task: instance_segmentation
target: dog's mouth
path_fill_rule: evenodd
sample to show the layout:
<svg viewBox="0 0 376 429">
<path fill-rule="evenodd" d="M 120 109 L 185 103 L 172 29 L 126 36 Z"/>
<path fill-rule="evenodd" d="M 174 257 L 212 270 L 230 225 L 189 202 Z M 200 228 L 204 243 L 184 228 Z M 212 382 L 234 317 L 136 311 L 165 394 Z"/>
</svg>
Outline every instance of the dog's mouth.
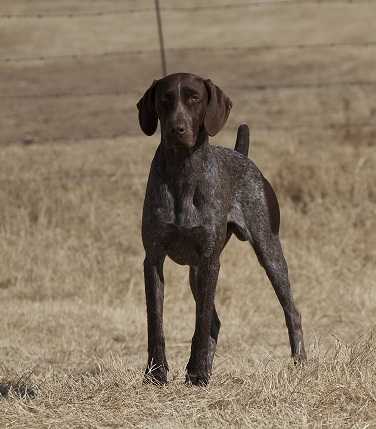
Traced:
<svg viewBox="0 0 376 429">
<path fill-rule="evenodd" d="M 169 133 L 166 140 L 167 144 L 171 147 L 184 148 L 192 148 L 195 144 L 195 140 L 194 136 L 192 132 L 187 132 L 182 135 L 181 135 L 174 133 Z"/>
</svg>

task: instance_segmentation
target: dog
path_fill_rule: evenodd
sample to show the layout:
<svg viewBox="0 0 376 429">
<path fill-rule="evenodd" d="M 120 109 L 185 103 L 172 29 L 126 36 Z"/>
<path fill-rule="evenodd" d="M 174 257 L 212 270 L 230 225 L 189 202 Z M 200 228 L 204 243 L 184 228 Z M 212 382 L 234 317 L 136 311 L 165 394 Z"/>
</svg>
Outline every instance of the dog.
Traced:
<svg viewBox="0 0 376 429">
<path fill-rule="evenodd" d="M 154 134 L 160 121 L 161 140 L 151 165 L 143 208 L 142 237 L 145 250 L 144 271 L 147 312 L 148 340 L 148 360 L 144 381 L 160 384 L 167 383 L 168 366 L 165 351 L 165 343 L 163 329 L 163 311 L 164 289 L 163 265 L 166 255 L 178 264 L 190 266 L 189 281 L 196 305 L 196 324 L 191 346 L 191 353 L 186 369 L 186 383 L 205 386 L 209 381 L 221 323 L 217 314 L 214 301 L 220 263 L 220 256 L 232 233 L 241 241 L 247 241 L 251 244 L 273 287 L 284 312 L 293 359 L 300 362 L 306 359 L 300 314 L 294 303 L 288 276 L 288 270 L 279 239 L 280 212 L 278 202 L 272 187 L 248 156 L 248 126 L 240 126 L 235 150 L 209 144 L 209 137 L 215 136 L 225 125 L 232 106 L 231 100 L 211 80 L 187 73 L 176 73 L 154 81 L 137 104 L 141 129 L 148 137 Z"/>
</svg>

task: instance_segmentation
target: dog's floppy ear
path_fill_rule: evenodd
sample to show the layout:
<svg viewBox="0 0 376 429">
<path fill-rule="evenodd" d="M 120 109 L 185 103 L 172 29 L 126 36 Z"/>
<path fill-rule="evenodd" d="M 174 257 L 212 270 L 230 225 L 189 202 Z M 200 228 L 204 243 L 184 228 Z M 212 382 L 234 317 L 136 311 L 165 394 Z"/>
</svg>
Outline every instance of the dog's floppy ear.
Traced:
<svg viewBox="0 0 376 429">
<path fill-rule="evenodd" d="M 152 84 L 142 97 L 137 103 L 137 107 L 139 111 L 139 123 L 142 130 L 146 135 L 150 136 L 155 133 L 158 123 L 158 118 L 157 113 L 155 107 L 155 88 L 158 81 L 154 80 Z"/>
<path fill-rule="evenodd" d="M 206 112 L 204 120 L 204 125 L 207 132 L 210 136 L 216 135 L 223 127 L 226 122 L 230 112 L 232 105 L 231 100 L 225 95 L 221 89 L 214 84 L 209 79 L 204 81 L 208 94 L 208 103 Z"/>
</svg>

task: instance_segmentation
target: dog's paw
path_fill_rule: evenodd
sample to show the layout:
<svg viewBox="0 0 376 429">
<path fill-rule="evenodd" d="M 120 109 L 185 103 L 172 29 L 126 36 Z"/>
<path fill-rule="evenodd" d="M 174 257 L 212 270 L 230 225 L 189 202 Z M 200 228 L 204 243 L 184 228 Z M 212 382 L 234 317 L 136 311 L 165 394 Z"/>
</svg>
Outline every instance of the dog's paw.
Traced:
<svg viewBox="0 0 376 429">
<path fill-rule="evenodd" d="M 303 365 L 307 360 L 307 356 L 305 350 L 303 341 L 299 341 L 298 344 L 298 346 L 292 352 L 292 358 L 295 365 Z"/>
<path fill-rule="evenodd" d="M 167 377 L 167 373 L 145 373 L 143 381 L 143 384 L 152 384 L 158 386 L 162 386 L 167 384 L 168 382 Z"/>
<path fill-rule="evenodd" d="M 292 355 L 293 362 L 295 366 L 301 366 L 305 365 L 307 361 L 307 357 L 305 353 L 301 354 L 296 354 Z"/>
<path fill-rule="evenodd" d="M 187 385 L 191 385 L 204 387 L 208 385 L 209 383 L 209 378 L 210 378 L 208 374 L 202 374 L 204 373 L 199 374 L 195 374 L 188 372 L 186 375 L 185 382 Z"/>
<path fill-rule="evenodd" d="M 160 366 L 148 366 L 145 371 L 144 377 L 143 384 L 151 384 L 160 386 L 164 385 L 168 383 L 167 376 L 167 369 L 162 365 Z"/>
</svg>

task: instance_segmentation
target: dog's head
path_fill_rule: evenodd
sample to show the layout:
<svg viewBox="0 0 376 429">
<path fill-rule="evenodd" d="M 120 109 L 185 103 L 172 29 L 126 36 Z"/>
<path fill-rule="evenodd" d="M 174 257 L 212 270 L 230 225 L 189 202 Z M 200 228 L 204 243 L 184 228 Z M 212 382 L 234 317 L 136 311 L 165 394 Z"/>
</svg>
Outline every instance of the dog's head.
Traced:
<svg viewBox="0 0 376 429">
<path fill-rule="evenodd" d="M 144 134 L 151 135 L 156 131 L 159 118 L 161 126 L 162 140 L 165 144 L 177 147 L 191 148 L 195 145 L 200 131 L 204 129 L 211 137 L 217 134 L 225 124 L 232 106 L 231 100 L 215 85 L 209 80 L 205 80 L 193 74 L 177 73 L 165 77 L 153 83 L 137 104 L 139 112 L 139 122 Z"/>
</svg>

